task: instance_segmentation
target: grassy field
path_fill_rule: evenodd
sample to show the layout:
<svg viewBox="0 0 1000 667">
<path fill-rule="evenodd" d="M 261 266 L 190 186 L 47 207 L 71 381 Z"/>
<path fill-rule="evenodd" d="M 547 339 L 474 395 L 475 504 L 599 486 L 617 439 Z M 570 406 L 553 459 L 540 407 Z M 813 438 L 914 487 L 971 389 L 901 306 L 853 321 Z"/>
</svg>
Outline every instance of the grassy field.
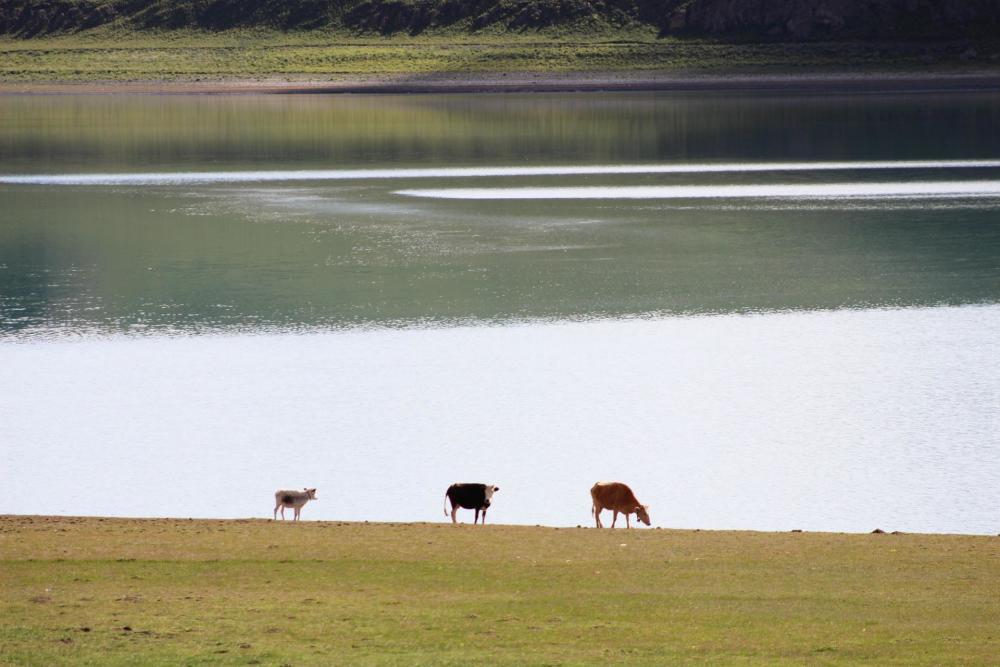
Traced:
<svg viewBox="0 0 1000 667">
<path fill-rule="evenodd" d="M 102 28 L 87 32 L 29 39 L 0 37 L 0 82 L 102 81 L 335 80 L 351 77 L 495 74 L 509 72 L 586 72 L 649 71 L 683 73 L 801 73 L 887 71 L 918 72 L 1000 70 L 1000 59 L 992 58 L 1000 44 L 978 44 L 978 60 L 963 60 L 961 53 L 969 46 L 948 44 L 810 43 L 739 44 L 657 37 L 653 29 L 638 28 L 605 33 L 539 32 L 491 34 L 442 31 L 433 35 L 380 37 L 325 31 L 286 32 L 259 30 L 135 32 Z"/>
<path fill-rule="evenodd" d="M 0 517 L 0 663 L 21 665 L 248 664 L 282 665 L 337 664 L 755 664 L 995 664 L 1000 651 L 1000 539 L 996 537 L 568 529 L 497 526 L 304 522 L 103 519 L 95 518 Z"/>
</svg>

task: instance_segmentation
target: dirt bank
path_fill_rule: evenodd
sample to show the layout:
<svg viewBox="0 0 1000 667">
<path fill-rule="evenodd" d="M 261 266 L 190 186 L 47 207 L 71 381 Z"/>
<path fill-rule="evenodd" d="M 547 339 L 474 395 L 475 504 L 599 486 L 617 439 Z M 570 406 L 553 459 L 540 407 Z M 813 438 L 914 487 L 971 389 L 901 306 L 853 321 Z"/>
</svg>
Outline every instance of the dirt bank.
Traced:
<svg viewBox="0 0 1000 667">
<path fill-rule="evenodd" d="M 1000 72 L 985 71 L 959 74 L 905 74 L 893 73 L 782 75 L 690 75 L 650 72 L 612 73 L 445 74 L 421 76 L 397 76 L 345 77 L 327 80 L 263 79 L 259 80 L 225 79 L 206 81 L 157 81 L 54 83 L 0 83 L 0 94 L 354 94 L 590 92 L 611 91 L 817 93 L 936 92 L 959 91 L 1000 91 Z"/>
</svg>

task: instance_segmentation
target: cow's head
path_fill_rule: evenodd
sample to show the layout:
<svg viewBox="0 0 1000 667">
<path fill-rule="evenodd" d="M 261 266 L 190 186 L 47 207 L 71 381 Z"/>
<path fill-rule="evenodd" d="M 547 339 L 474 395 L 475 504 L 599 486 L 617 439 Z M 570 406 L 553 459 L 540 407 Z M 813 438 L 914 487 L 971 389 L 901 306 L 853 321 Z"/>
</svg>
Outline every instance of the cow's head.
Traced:
<svg viewBox="0 0 1000 667">
<path fill-rule="evenodd" d="M 495 486 L 491 484 L 487 484 L 485 488 L 485 494 L 484 507 L 490 507 L 493 494 L 497 491 L 499 491 L 499 487 Z"/>
<path fill-rule="evenodd" d="M 634 510 L 639 520 L 649 526 L 651 525 L 650 520 L 648 513 L 648 505 L 639 505 Z"/>
<path fill-rule="evenodd" d="M 317 489 L 315 488 L 310 489 L 308 488 L 303 489 L 306 493 L 309 499 L 316 499 L 316 493 Z"/>
</svg>

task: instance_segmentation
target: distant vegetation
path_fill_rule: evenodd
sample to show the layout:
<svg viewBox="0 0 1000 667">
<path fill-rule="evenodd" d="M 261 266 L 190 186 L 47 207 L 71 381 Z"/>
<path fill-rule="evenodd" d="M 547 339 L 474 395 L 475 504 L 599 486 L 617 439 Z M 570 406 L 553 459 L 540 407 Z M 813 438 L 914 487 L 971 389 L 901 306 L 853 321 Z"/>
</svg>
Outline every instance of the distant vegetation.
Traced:
<svg viewBox="0 0 1000 667">
<path fill-rule="evenodd" d="M 189 81 L 286 80 L 333 81 L 361 77 L 414 77 L 520 73 L 645 72 L 728 75 L 893 72 L 927 74 L 1000 68 L 1000 0 L 604 0 L 0 0 L 0 82 Z"/>
<path fill-rule="evenodd" d="M 725 37 L 744 40 L 903 39 L 954 39 L 991 37 L 1000 32 L 1000 0 L 718 0 L 0 0 L 0 34 L 29 37 L 82 31 L 112 24 L 128 30 L 196 29 L 216 31 L 238 28 L 260 28 L 284 30 L 341 30 L 386 35 L 449 31 L 531 31 L 559 27 L 581 32 L 592 29 L 608 30 L 650 27 L 664 35 Z"/>
</svg>

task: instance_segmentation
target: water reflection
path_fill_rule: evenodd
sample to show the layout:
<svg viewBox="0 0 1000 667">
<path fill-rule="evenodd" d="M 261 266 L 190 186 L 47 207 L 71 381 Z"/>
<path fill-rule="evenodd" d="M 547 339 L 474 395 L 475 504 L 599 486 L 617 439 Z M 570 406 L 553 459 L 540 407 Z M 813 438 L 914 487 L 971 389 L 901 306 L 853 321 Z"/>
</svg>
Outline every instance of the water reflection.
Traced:
<svg viewBox="0 0 1000 667">
<path fill-rule="evenodd" d="M 990 303 L 1000 300 L 996 187 L 1000 164 L 1000 95 L 806 97 L 802 96 L 580 95 L 258 97 L 2 97 L 0 108 L 0 335 L 17 339 L 117 333 L 264 331 L 626 317 L 638 315 Z M 418 199 L 398 192 L 455 197 L 461 187 L 492 200 Z M 601 199 L 514 200 L 514 192 L 538 196 L 542 194 Z"/>
<path fill-rule="evenodd" d="M 143 169 L 202 170 L 207 166 L 288 165 L 325 168 L 397 165 L 435 167 L 454 164 L 598 164 L 632 162 L 728 160 L 749 161 L 960 159 L 997 159 L 1000 142 L 1000 96 L 994 93 L 943 96 L 923 95 L 767 96 L 763 95 L 589 94 L 571 95 L 255 96 L 208 97 L 204 96 L 7 96 L 0 103 L 0 154 L 5 172 L 57 172 Z"/>
<path fill-rule="evenodd" d="M 167 186 L 104 190 L 51 186 L 9 186 L 4 193 L 5 220 L 0 229 L 0 330 L 16 337 L 77 336 L 81 331 L 150 333 L 306 329 L 613 317 L 653 314 L 711 313 L 996 302 L 1000 297 L 997 257 L 1000 252 L 1000 228 L 995 223 L 996 197 L 904 200 L 881 197 L 859 200 L 791 198 L 787 204 L 729 197 L 672 201 L 595 199 L 495 200 L 485 209 L 478 200 L 410 198 L 393 193 L 406 179 L 331 186 L 174 188 Z M 645 192 L 676 188 L 714 193 L 731 186 L 639 186 Z M 967 195 L 981 186 L 969 180 L 956 184 Z M 903 183 L 906 189 L 933 191 L 926 183 Z M 487 196 L 508 196 L 510 190 L 487 188 Z M 773 196 L 774 185 L 740 186 L 761 188 Z M 599 196 L 625 186 L 604 186 Z M 430 194 L 453 196 L 451 188 Z M 812 184 L 795 188 L 844 187 Z"/>
<path fill-rule="evenodd" d="M 920 161 L 815 162 L 677 163 L 672 164 L 544 166 L 530 167 L 495 166 L 411 169 L 309 170 L 259 171 L 160 172 L 85 174 L 0 174 L 0 183 L 42 185 L 161 185 L 329 181 L 352 181 L 427 178 L 447 179 L 552 176 L 592 176 L 666 174 L 690 174 L 782 172 L 802 172 L 937 169 L 977 169 L 1000 168 L 1000 160 L 924 160 Z"/>
<path fill-rule="evenodd" d="M 550 199 L 740 199 L 751 198 L 794 199 L 886 199 L 890 198 L 923 199 L 985 198 L 997 199 L 1000 195 L 1000 181 L 936 181 L 857 183 L 816 183 L 807 185 L 786 183 L 759 185 L 661 186 L 594 186 L 586 187 L 464 188 L 401 190 L 395 193 L 407 196 L 448 199 L 508 200 L 513 199 L 545 200 Z"/>
</svg>

